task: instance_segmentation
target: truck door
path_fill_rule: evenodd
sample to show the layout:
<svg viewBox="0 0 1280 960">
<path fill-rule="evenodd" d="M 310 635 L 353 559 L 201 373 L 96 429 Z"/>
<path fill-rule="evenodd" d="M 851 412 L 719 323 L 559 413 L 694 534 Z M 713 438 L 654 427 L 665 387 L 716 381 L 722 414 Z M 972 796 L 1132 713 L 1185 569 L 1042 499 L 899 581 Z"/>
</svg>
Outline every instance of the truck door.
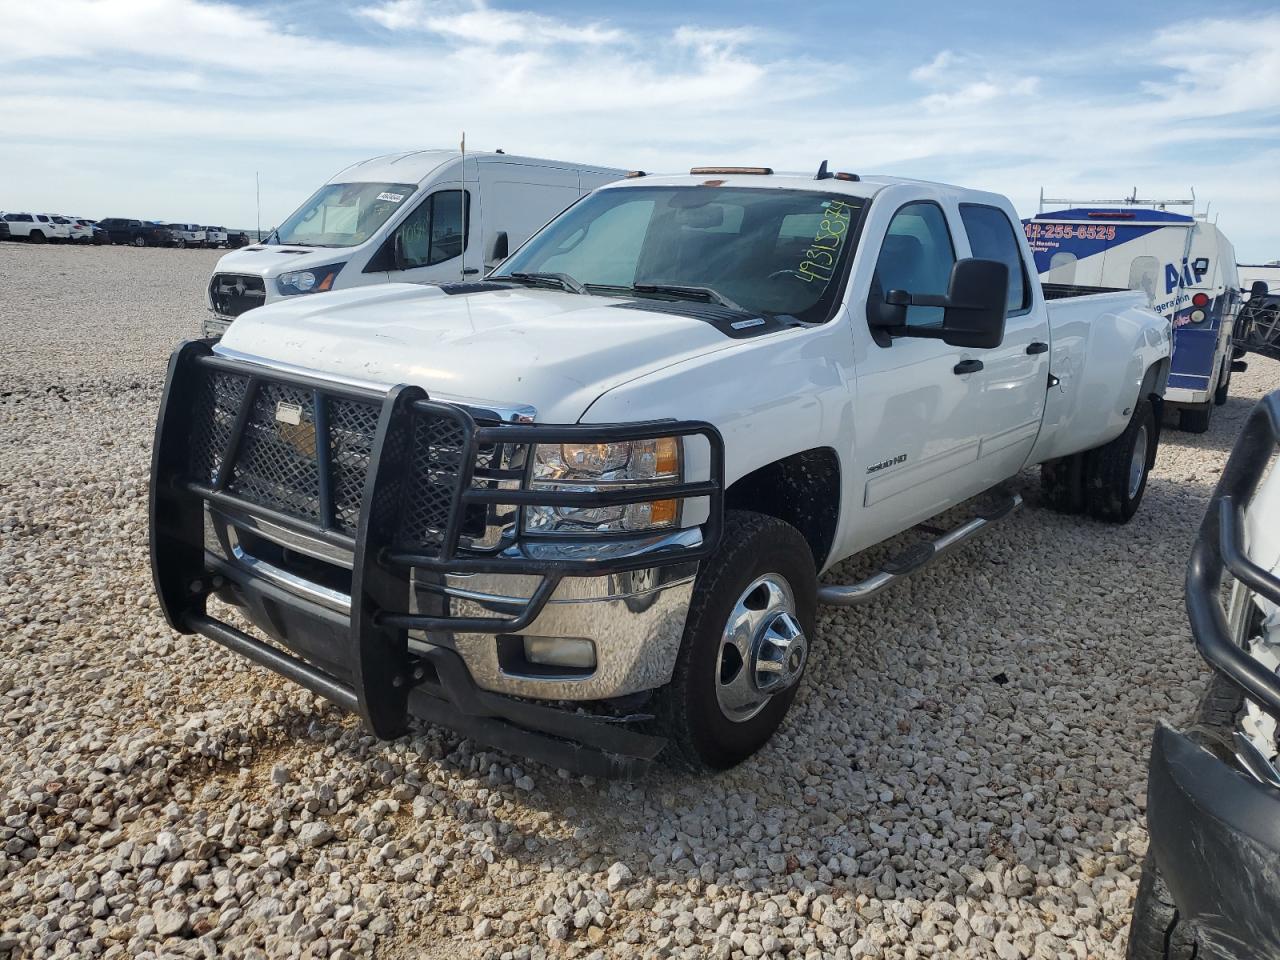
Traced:
<svg viewBox="0 0 1280 960">
<path fill-rule="evenodd" d="M 898 337 L 874 343 L 857 360 L 857 395 L 854 408 L 856 438 L 851 483 L 862 486 L 855 549 L 874 543 L 983 490 L 977 465 L 983 430 L 984 372 L 965 373 L 966 368 L 992 351 L 960 349 L 937 339 Z M 938 201 L 920 200 L 906 203 L 893 214 L 883 238 L 868 237 L 864 243 L 879 243 L 879 252 L 867 299 L 868 313 L 894 289 L 923 294 L 945 295 L 957 248 L 947 216 Z M 906 325 L 940 326 L 942 308 L 913 306 L 907 308 Z"/>
<path fill-rule="evenodd" d="M 994 485 L 1018 472 L 1030 453 L 1039 430 L 1045 408 L 1049 360 L 1050 335 L 1047 308 L 1033 296 L 1032 280 L 1013 220 L 997 206 L 961 202 L 959 211 L 971 257 L 998 260 L 1008 265 L 1009 277 L 1005 334 L 1001 347 L 975 352 L 983 367 L 971 376 L 978 389 L 975 410 L 979 425 L 978 474 L 984 486 Z"/>
</svg>

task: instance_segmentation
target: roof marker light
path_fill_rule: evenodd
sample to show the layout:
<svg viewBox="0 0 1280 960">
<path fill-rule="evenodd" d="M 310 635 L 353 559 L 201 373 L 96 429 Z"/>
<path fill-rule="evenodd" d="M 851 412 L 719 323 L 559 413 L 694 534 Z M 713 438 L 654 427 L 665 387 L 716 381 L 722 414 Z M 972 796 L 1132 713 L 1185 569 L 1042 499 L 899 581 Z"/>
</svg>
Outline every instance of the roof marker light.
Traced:
<svg viewBox="0 0 1280 960">
<path fill-rule="evenodd" d="M 1091 211 L 1086 215 L 1091 218 L 1106 219 L 1136 219 L 1136 214 L 1132 212 L 1104 211 Z"/>
<path fill-rule="evenodd" d="M 709 175 L 713 174 L 726 175 L 772 175 L 774 171 L 769 167 L 710 167 L 695 167 L 690 169 L 690 175 Z"/>
</svg>

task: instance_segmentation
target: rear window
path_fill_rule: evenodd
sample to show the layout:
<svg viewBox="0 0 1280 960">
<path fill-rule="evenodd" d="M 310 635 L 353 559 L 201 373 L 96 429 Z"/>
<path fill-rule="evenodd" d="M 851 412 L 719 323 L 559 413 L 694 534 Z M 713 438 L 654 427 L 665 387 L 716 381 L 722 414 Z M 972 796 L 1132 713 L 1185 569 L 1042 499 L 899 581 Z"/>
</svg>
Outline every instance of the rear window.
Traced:
<svg viewBox="0 0 1280 960">
<path fill-rule="evenodd" d="M 1030 293 L 1024 262 L 1013 225 L 1005 213 L 996 207 L 974 204 L 960 204 L 960 213 L 970 244 L 972 254 L 975 258 L 996 260 L 1007 264 L 1009 279 L 1007 298 L 1007 311 L 1011 313 L 1027 309 L 1030 305 Z"/>
</svg>

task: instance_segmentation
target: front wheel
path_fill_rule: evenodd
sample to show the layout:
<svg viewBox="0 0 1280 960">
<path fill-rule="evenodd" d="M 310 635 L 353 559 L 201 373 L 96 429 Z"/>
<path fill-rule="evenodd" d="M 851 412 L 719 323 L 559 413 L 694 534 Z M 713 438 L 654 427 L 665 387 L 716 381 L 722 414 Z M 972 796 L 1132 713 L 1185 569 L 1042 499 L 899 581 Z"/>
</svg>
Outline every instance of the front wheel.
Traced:
<svg viewBox="0 0 1280 960">
<path fill-rule="evenodd" d="M 1144 862 L 1131 922 L 1126 956 L 1127 960 L 1193 960 L 1198 956 L 1203 957 L 1194 933 L 1180 916 L 1154 859 L 1149 852 Z"/>
<path fill-rule="evenodd" d="M 1158 443 L 1158 432 L 1151 403 L 1139 400 L 1124 431 L 1110 442 L 1086 453 L 1083 467 L 1085 503 L 1090 514 L 1095 518 L 1117 523 L 1127 522 L 1135 513 L 1144 495 L 1150 469 L 1154 464 Z"/>
<path fill-rule="evenodd" d="M 806 662 L 815 624 L 817 581 L 813 557 L 806 541 L 795 528 L 778 519 L 747 511 L 728 511 L 720 549 L 703 564 L 696 581 L 672 681 L 660 693 L 657 713 L 662 727 L 683 759 L 696 767 L 724 770 L 741 762 L 762 747 L 780 725 L 795 696 Z"/>
</svg>

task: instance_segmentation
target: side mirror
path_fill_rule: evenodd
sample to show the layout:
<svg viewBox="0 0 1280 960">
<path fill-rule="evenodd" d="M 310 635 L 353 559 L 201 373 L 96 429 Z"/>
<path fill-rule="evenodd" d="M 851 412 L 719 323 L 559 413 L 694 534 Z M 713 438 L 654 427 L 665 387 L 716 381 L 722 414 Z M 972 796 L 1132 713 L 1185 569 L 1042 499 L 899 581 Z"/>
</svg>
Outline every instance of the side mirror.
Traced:
<svg viewBox="0 0 1280 960">
<path fill-rule="evenodd" d="M 940 339 L 952 346 L 975 348 L 994 348 L 1002 344 L 1005 327 L 1008 290 L 1008 266 L 1000 261 L 970 258 L 954 262 L 950 275 L 947 294 L 943 296 L 910 293 L 902 290 L 890 290 L 885 296 L 884 309 L 872 312 L 873 326 L 895 336 Z M 906 325 L 906 309 L 910 306 L 943 307 L 944 313 L 941 327 Z"/>
<path fill-rule="evenodd" d="M 1263 298 L 1269 295 L 1269 286 L 1265 281 L 1257 280 L 1251 284 L 1250 291 L 1250 298 Z"/>
<path fill-rule="evenodd" d="M 506 259 L 509 254 L 509 245 L 508 234 L 504 231 L 497 233 L 494 239 L 491 254 L 489 261 L 490 265 L 495 265 Z"/>
</svg>

